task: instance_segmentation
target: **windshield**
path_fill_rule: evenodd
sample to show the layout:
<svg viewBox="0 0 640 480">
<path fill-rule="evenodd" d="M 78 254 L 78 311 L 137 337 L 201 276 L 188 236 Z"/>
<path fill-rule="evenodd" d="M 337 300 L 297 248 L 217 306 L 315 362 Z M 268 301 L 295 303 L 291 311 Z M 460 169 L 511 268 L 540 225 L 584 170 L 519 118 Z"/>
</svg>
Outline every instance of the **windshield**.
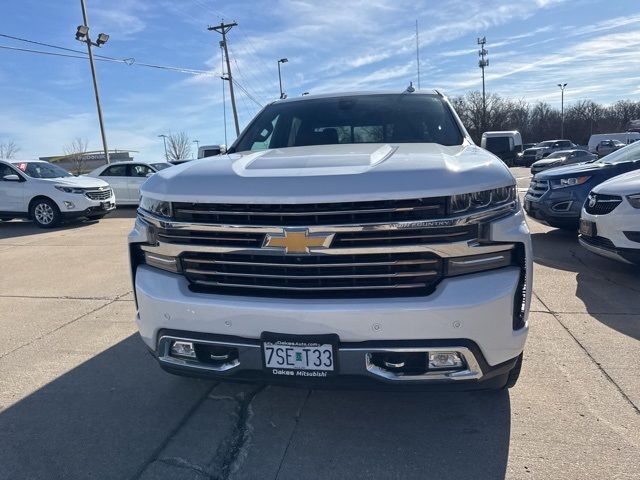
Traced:
<svg viewBox="0 0 640 480">
<path fill-rule="evenodd" d="M 237 142 L 234 151 L 242 151 L 317 145 L 368 143 L 435 143 L 443 145 L 460 145 L 463 140 L 462 133 L 446 103 L 439 96 L 423 94 L 380 94 L 323 98 L 271 104 L 264 109 Z"/>
<path fill-rule="evenodd" d="M 165 169 L 171 166 L 173 166 L 172 165 L 166 162 L 160 162 L 162 163 L 157 163 L 151 164 L 152 167 L 158 171 Z"/>
<path fill-rule="evenodd" d="M 536 144 L 536 147 L 552 147 L 555 142 L 553 141 L 546 141 Z"/>
<path fill-rule="evenodd" d="M 636 142 L 619 149 L 602 158 L 596 161 L 599 163 L 608 164 L 620 163 L 624 162 L 640 160 L 640 142 Z"/>
<path fill-rule="evenodd" d="M 69 177 L 74 176 L 60 167 L 50 163 L 44 162 L 21 162 L 14 165 L 29 177 L 42 179 L 57 178 Z"/>
<path fill-rule="evenodd" d="M 552 153 L 546 157 L 547 159 L 562 158 L 566 157 L 568 154 L 568 152 L 556 152 Z"/>
</svg>

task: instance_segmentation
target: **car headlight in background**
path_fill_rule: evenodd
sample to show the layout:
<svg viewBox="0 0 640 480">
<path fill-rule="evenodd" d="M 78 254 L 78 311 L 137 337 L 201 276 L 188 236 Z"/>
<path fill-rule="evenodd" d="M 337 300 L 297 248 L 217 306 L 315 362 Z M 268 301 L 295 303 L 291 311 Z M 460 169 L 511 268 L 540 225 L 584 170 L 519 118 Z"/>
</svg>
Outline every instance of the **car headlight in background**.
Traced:
<svg viewBox="0 0 640 480">
<path fill-rule="evenodd" d="M 631 205 L 636 209 L 640 209 L 640 193 L 636 194 L 632 194 L 626 197 Z"/>
<path fill-rule="evenodd" d="M 502 205 L 516 200 L 516 188 L 513 184 L 512 186 L 502 187 L 494 189 L 464 194 L 454 195 L 450 197 L 450 212 L 456 214 L 475 211 L 480 209 Z"/>
<path fill-rule="evenodd" d="M 67 193 L 82 194 L 84 194 L 86 190 L 83 188 L 71 187 L 60 185 L 56 185 L 53 187 L 60 191 Z"/>
<path fill-rule="evenodd" d="M 163 201 L 154 199 L 148 197 L 142 196 L 140 202 L 139 206 L 141 209 L 153 214 L 164 217 L 169 218 L 171 217 L 171 203 L 167 201 Z"/>
<path fill-rule="evenodd" d="M 584 184 L 586 182 L 592 177 L 590 176 L 580 176 L 578 177 L 573 177 L 563 178 L 551 180 L 550 185 L 551 183 L 551 188 L 556 189 L 562 188 Z"/>
</svg>

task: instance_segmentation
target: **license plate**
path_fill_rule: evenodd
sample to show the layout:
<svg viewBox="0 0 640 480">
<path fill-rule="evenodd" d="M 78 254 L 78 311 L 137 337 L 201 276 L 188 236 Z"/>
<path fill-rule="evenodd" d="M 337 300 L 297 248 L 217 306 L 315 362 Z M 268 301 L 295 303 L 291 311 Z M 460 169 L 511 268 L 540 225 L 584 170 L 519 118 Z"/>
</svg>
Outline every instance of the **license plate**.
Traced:
<svg viewBox="0 0 640 480">
<path fill-rule="evenodd" d="M 307 377 L 324 377 L 335 374 L 337 370 L 337 361 L 336 357 L 337 347 L 337 335 L 303 336 L 294 336 L 265 333 L 262 337 L 262 350 L 264 367 L 267 372 L 276 376 Z"/>
<path fill-rule="evenodd" d="M 580 222 L 579 229 L 579 233 L 586 236 L 591 237 L 593 237 L 597 235 L 596 230 L 596 223 L 588 220 L 581 219 Z"/>
</svg>

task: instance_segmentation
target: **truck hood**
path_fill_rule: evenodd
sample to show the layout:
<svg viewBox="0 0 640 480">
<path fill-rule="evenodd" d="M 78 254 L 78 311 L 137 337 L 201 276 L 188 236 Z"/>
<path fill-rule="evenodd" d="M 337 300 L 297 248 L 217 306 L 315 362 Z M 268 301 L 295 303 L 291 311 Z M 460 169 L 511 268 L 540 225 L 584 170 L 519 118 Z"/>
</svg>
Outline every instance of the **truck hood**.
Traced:
<svg viewBox="0 0 640 480">
<path fill-rule="evenodd" d="M 303 203 L 360 201 L 415 198 L 430 196 L 441 196 L 485 190 L 514 184 L 515 180 L 503 162 L 488 152 L 474 145 L 445 146 L 425 143 L 396 145 L 382 144 L 354 144 L 295 147 L 231 154 L 198 160 L 164 170 L 150 177 L 141 188 L 142 194 L 167 200 L 200 203 Z"/>
<path fill-rule="evenodd" d="M 80 188 L 91 188 L 108 187 L 108 183 L 103 180 L 87 176 L 82 175 L 77 177 L 66 177 L 47 179 L 37 179 L 38 181 L 43 182 L 48 184 L 52 184 Z"/>
<path fill-rule="evenodd" d="M 617 195 L 628 195 L 640 193 L 640 170 L 635 170 L 612 178 L 600 184 L 593 189 L 594 193 L 599 193 Z"/>
</svg>

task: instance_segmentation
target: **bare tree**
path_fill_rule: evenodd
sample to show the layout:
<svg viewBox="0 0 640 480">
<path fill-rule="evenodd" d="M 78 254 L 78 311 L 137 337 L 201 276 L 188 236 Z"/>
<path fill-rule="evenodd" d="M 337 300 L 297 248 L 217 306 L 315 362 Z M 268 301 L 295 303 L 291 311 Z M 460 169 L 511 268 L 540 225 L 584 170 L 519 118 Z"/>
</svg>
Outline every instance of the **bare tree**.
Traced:
<svg viewBox="0 0 640 480">
<path fill-rule="evenodd" d="M 191 158 L 191 142 L 188 136 L 185 132 L 180 132 L 175 134 L 171 132 L 167 137 L 167 157 L 168 161 L 176 161 Z"/>
<path fill-rule="evenodd" d="M 88 141 L 79 137 L 77 137 L 70 143 L 64 146 L 63 149 L 64 154 L 67 159 L 73 162 L 73 168 L 76 175 L 83 173 L 85 165 L 85 155 L 87 151 Z"/>
<path fill-rule="evenodd" d="M 0 158 L 10 159 L 15 157 L 15 156 L 21 149 L 16 145 L 14 141 L 11 140 L 7 142 L 0 143 Z"/>
</svg>

